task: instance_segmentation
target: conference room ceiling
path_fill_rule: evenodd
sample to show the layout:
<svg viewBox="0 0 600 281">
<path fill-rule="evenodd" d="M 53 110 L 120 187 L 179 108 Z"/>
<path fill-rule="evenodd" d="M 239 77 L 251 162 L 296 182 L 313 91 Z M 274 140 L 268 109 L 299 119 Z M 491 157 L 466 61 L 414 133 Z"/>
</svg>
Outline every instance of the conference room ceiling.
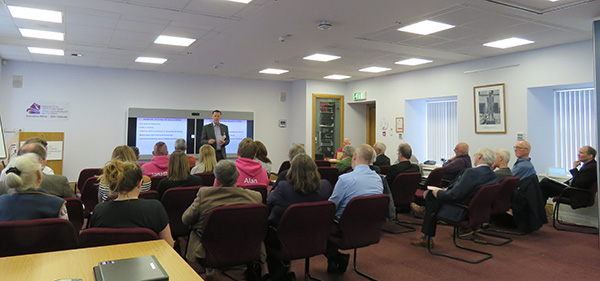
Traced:
<svg viewBox="0 0 600 281">
<path fill-rule="evenodd" d="M 546 0 L 299 0 L 254 0 L 247 5 L 223 0 L 4 0 L 0 11 L 0 57 L 6 60 L 38 62 L 96 67 L 285 81 L 309 80 L 325 80 L 324 76 L 338 74 L 352 76 L 344 82 L 383 76 L 477 59 L 592 39 L 592 21 L 600 15 L 600 0 L 561 0 L 554 2 Z M 63 23 L 52 23 L 12 18 L 6 5 L 21 6 L 63 11 Z M 423 20 L 430 20 L 452 24 L 455 28 L 428 35 L 420 35 L 398 31 L 398 29 Z M 65 32 L 64 41 L 24 38 L 18 28 Z M 485 47 L 483 43 L 517 36 L 536 42 L 531 44 L 505 49 Z M 153 44 L 158 35 L 178 36 L 197 39 L 190 47 L 181 47 Z M 30 54 L 27 47 L 38 47 L 64 49 L 65 56 Z M 315 53 L 335 55 L 342 58 L 328 62 L 309 61 L 302 58 Z M 162 65 L 139 63 L 134 61 L 139 56 L 167 58 L 167 62 Z M 428 59 L 433 62 L 416 66 L 399 65 L 394 62 L 410 58 Z M 370 66 L 388 67 L 392 70 L 379 73 L 366 73 L 357 70 Z M 286 69 L 288 73 L 277 75 L 262 74 L 258 72 L 266 68 Z M 332 27 L 326 31 L 317 27 L 323 21 L 328 21 Z"/>
</svg>

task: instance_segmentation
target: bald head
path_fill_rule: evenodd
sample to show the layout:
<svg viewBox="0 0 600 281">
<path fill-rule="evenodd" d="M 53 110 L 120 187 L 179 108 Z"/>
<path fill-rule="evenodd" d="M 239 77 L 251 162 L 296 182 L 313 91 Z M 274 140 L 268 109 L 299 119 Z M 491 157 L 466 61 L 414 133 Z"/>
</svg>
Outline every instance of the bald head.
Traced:
<svg viewBox="0 0 600 281">
<path fill-rule="evenodd" d="M 367 165 L 371 164 L 374 160 L 376 155 L 374 149 L 370 146 L 367 144 L 363 144 L 358 147 L 357 147 L 353 156 L 353 166 L 360 165 L 364 164 Z"/>
<path fill-rule="evenodd" d="M 467 155 L 468 155 L 469 151 L 469 147 L 467 143 L 462 142 L 457 144 L 454 150 L 456 155 L 456 156 Z"/>
<path fill-rule="evenodd" d="M 517 142 L 516 146 L 514 146 L 515 154 L 517 158 L 529 158 L 529 156 L 531 149 L 531 145 L 529 142 L 525 141 L 521 141 Z"/>
<path fill-rule="evenodd" d="M 45 160 L 47 156 L 47 152 L 43 145 L 39 143 L 30 143 L 22 146 L 17 153 L 18 157 L 19 156 L 29 153 L 33 153 L 37 155 L 40 159 L 41 160 Z"/>
</svg>

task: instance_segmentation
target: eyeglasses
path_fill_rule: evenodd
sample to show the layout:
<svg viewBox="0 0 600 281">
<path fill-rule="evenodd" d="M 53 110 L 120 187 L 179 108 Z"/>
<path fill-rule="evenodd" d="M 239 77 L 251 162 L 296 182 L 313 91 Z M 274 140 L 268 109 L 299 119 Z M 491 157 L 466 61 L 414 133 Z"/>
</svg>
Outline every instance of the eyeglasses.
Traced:
<svg viewBox="0 0 600 281">
<path fill-rule="evenodd" d="M 513 149 L 525 150 L 529 148 L 525 147 L 513 146 Z"/>
</svg>

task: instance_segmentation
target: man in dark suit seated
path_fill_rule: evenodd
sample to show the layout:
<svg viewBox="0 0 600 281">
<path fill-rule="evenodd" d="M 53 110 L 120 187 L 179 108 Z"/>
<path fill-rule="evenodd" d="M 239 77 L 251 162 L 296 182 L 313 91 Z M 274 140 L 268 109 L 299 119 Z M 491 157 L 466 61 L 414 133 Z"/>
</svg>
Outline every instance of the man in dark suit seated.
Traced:
<svg viewBox="0 0 600 281">
<path fill-rule="evenodd" d="M 496 157 L 494 152 L 488 148 L 481 148 L 475 155 L 475 167 L 467 169 L 459 179 L 447 188 L 439 189 L 427 190 L 424 195 L 426 202 L 425 213 L 421 231 L 425 235 L 415 241 L 410 242 L 413 246 L 427 247 L 428 240 L 431 240 L 429 246 L 433 248 L 433 237 L 435 236 L 438 216 L 456 221 L 462 221 L 466 216 L 468 211 L 463 208 L 453 205 L 453 203 L 468 205 L 470 201 L 480 187 L 497 183 L 497 177 L 490 167 L 495 161 Z"/>
<path fill-rule="evenodd" d="M 381 165 L 389 166 L 390 164 L 390 158 L 385 155 L 386 147 L 386 145 L 382 142 L 376 142 L 373 146 L 374 149 L 377 155 L 373 165 L 378 166 L 383 166 Z"/>
<path fill-rule="evenodd" d="M 409 144 L 405 143 L 401 143 L 398 147 L 398 164 L 392 165 L 386 176 L 386 179 L 390 187 L 397 175 L 403 173 L 420 172 L 419 166 L 410 162 L 412 155 L 412 150 Z"/>
<path fill-rule="evenodd" d="M 597 163 L 595 159 L 596 151 L 592 146 L 584 146 L 579 149 L 578 154 L 578 160 L 574 162 L 574 168 L 570 170 L 572 177 L 573 178 L 563 184 L 544 178 L 540 183 L 540 187 L 542 194 L 544 200 L 561 194 L 566 187 L 574 187 L 587 190 L 592 188 L 593 184 L 597 182 Z M 583 206 L 589 198 L 587 198 L 586 194 L 578 193 L 568 196 L 573 202 L 572 207 Z"/>
</svg>

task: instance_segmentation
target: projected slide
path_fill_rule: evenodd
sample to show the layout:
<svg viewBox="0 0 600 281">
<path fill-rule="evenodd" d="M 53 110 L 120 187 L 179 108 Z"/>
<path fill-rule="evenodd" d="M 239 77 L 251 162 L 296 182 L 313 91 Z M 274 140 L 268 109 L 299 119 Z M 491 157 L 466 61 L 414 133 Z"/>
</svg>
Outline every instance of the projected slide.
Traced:
<svg viewBox="0 0 600 281">
<path fill-rule="evenodd" d="M 152 155 L 155 144 L 159 141 L 164 141 L 171 153 L 174 148 L 174 141 L 181 138 L 183 139 L 187 139 L 187 119 L 171 118 L 137 118 L 136 145 L 139 149 L 141 155 Z"/>
<path fill-rule="evenodd" d="M 248 128 L 247 126 L 248 120 L 227 120 L 223 119 L 219 121 L 228 127 L 230 139 L 230 143 L 226 146 L 226 150 L 228 154 L 232 153 L 237 155 L 237 150 L 240 142 L 248 136 Z M 204 125 L 210 124 L 214 120 L 210 119 L 204 119 Z"/>
</svg>

